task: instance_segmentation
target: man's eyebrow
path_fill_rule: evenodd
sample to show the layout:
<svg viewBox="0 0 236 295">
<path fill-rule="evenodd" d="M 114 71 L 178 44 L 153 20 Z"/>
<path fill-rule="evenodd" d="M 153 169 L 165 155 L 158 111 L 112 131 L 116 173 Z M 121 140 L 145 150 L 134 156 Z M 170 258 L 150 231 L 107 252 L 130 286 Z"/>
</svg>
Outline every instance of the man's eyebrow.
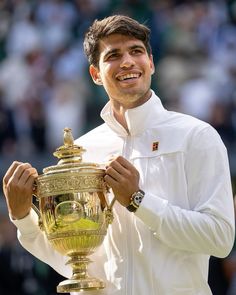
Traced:
<svg viewBox="0 0 236 295">
<path fill-rule="evenodd" d="M 114 48 L 109 50 L 104 54 L 104 58 L 105 57 L 111 54 L 116 53 L 120 51 L 118 48 Z"/>
<path fill-rule="evenodd" d="M 118 48 L 114 48 L 109 50 L 105 53 L 104 57 L 105 57 L 111 54 L 120 52 L 121 50 Z M 132 50 L 137 49 L 141 49 L 145 50 L 145 46 L 144 45 L 140 45 L 136 44 L 131 46 L 127 49 Z"/>
<path fill-rule="evenodd" d="M 139 45 L 135 44 L 137 45 L 132 45 L 130 48 L 131 50 L 136 49 L 144 49 L 145 51 L 145 46 L 143 45 Z"/>
</svg>

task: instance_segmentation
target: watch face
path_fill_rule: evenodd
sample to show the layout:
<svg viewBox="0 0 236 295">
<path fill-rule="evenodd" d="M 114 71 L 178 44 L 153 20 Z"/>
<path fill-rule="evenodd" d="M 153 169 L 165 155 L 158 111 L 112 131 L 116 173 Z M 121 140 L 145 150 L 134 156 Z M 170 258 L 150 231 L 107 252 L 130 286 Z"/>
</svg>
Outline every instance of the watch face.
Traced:
<svg viewBox="0 0 236 295">
<path fill-rule="evenodd" d="M 134 196 L 133 201 L 133 202 L 139 206 L 143 198 L 143 195 L 139 192 Z"/>
</svg>

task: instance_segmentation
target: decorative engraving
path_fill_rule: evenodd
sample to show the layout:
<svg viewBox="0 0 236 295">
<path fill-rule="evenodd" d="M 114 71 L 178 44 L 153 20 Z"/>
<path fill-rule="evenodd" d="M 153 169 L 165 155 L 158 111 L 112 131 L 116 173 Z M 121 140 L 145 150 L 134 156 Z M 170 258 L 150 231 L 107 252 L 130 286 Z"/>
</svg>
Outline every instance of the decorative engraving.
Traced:
<svg viewBox="0 0 236 295">
<path fill-rule="evenodd" d="M 82 175 L 79 173 L 74 172 L 72 176 L 71 173 L 63 173 L 63 175 L 48 175 L 47 177 L 41 178 L 37 185 L 37 193 L 39 197 L 46 197 L 48 196 L 62 194 L 76 192 L 91 191 L 89 192 L 98 191 L 105 191 L 105 183 L 103 179 L 100 175 Z"/>
</svg>

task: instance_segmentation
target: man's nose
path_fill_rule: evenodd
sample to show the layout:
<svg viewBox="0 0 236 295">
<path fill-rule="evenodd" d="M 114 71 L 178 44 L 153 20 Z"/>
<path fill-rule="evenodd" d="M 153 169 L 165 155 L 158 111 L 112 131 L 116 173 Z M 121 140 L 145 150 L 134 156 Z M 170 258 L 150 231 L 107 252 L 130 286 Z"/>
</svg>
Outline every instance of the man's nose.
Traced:
<svg viewBox="0 0 236 295">
<path fill-rule="evenodd" d="M 128 68 L 133 66 L 134 65 L 134 61 L 132 57 L 129 53 L 124 53 L 126 54 L 123 54 L 120 66 L 122 68 Z"/>
</svg>

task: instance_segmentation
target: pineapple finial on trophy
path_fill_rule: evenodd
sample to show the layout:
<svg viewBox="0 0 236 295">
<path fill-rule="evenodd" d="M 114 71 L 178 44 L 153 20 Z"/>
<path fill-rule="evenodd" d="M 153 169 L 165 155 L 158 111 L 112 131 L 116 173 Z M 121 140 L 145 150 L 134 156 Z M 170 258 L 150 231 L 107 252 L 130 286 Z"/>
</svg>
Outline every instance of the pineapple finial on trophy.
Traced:
<svg viewBox="0 0 236 295">
<path fill-rule="evenodd" d="M 60 159 L 58 163 L 58 164 L 75 163 L 80 163 L 82 160 L 82 153 L 86 150 L 82 147 L 74 143 L 74 137 L 73 137 L 71 128 L 66 127 L 63 130 L 64 145 L 57 148 L 53 155 L 59 159 Z"/>
<path fill-rule="evenodd" d="M 64 127 L 64 144 L 66 147 L 73 146 L 74 144 L 74 139 L 72 133 L 71 128 L 66 127 L 65 129 Z"/>
</svg>

